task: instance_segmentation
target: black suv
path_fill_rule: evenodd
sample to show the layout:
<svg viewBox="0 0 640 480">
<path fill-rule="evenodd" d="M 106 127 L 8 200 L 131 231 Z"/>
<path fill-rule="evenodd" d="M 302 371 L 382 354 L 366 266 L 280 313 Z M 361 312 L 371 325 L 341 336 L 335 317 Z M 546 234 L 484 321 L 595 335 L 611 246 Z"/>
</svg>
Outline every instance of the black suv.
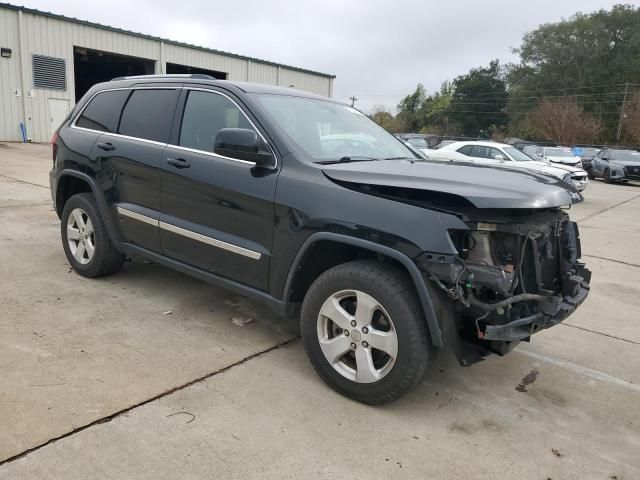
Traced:
<svg viewBox="0 0 640 480">
<path fill-rule="evenodd" d="M 588 294 L 590 273 L 581 262 L 578 229 L 562 208 L 583 200 L 579 193 L 556 178 L 531 172 L 425 160 L 357 110 L 330 99 L 284 88 L 192 76 L 127 77 L 94 86 L 80 101 L 54 136 L 51 192 L 61 223 L 62 246 L 71 265 L 81 276 L 96 277 L 118 271 L 126 256 L 137 255 L 266 303 L 285 317 L 300 319 L 304 347 L 316 371 L 332 388 L 359 401 L 375 404 L 395 400 L 422 379 L 436 352 L 446 346 L 452 349 L 463 366 L 473 364 L 492 352 L 503 355 L 535 332 L 554 325 L 570 315 Z"/>
</svg>

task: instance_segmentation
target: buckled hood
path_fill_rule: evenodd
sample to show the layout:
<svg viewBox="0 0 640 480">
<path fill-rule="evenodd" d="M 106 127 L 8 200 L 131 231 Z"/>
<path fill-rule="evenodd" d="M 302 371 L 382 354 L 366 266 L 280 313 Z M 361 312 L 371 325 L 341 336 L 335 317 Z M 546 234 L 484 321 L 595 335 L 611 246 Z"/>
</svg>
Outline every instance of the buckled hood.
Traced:
<svg viewBox="0 0 640 480">
<path fill-rule="evenodd" d="M 532 171 L 456 162 L 393 160 L 380 160 L 327 165 L 322 167 L 326 176 L 335 181 L 360 185 L 371 185 L 395 187 L 449 194 L 464 198 L 477 208 L 498 208 L 537 209 L 564 206 L 583 201 L 583 197 L 571 187 L 557 178 Z"/>
</svg>

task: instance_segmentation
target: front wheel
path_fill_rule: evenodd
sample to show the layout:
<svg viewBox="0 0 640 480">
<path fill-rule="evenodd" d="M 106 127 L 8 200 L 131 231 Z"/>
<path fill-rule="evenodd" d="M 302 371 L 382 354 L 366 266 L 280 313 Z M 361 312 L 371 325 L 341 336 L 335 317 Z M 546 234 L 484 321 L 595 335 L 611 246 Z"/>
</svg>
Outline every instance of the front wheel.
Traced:
<svg viewBox="0 0 640 480">
<path fill-rule="evenodd" d="M 604 177 L 605 182 L 610 184 L 614 182 L 613 181 L 611 178 L 610 171 L 609 169 L 606 169 L 604 173 Z"/>
<path fill-rule="evenodd" d="M 301 315 L 301 328 L 304 346 L 311 363 L 321 378 L 334 390 L 358 401 L 370 404 L 382 404 L 399 398 L 422 379 L 433 351 L 422 311 L 416 296 L 414 287 L 405 273 L 397 268 L 377 261 L 362 260 L 346 263 L 330 269 L 315 280 L 304 299 Z"/>
</svg>

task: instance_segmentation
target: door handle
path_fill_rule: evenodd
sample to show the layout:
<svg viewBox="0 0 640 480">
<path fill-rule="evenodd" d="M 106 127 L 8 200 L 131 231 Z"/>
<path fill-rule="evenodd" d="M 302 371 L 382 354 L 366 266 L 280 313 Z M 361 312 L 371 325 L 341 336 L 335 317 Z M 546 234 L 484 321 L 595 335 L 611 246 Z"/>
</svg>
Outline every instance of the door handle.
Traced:
<svg viewBox="0 0 640 480">
<path fill-rule="evenodd" d="M 115 150 L 115 145 L 114 147 L 112 143 L 106 142 L 108 143 L 99 143 L 98 142 L 97 147 L 105 151 L 111 151 Z"/>
<path fill-rule="evenodd" d="M 167 158 L 167 163 L 175 167 L 180 169 L 184 168 L 188 168 L 190 167 L 190 163 L 186 160 L 181 158 L 175 159 L 171 158 Z"/>
</svg>

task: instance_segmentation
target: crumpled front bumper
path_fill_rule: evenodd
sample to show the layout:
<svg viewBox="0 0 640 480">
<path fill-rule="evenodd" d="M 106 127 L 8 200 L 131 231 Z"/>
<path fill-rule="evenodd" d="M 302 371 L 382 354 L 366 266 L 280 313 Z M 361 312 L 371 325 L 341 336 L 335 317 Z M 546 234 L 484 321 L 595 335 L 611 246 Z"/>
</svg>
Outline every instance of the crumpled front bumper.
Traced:
<svg viewBox="0 0 640 480">
<path fill-rule="evenodd" d="M 573 313 L 586 299 L 590 290 L 591 271 L 583 267 L 578 275 L 573 276 L 568 280 L 573 282 L 571 295 L 549 297 L 549 301 L 540 302 L 540 311 L 533 315 L 521 318 L 502 325 L 487 325 L 483 334 L 483 340 L 504 341 L 517 341 L 525 339 L 541 330 L 557 325 Z"/>
</svg>

